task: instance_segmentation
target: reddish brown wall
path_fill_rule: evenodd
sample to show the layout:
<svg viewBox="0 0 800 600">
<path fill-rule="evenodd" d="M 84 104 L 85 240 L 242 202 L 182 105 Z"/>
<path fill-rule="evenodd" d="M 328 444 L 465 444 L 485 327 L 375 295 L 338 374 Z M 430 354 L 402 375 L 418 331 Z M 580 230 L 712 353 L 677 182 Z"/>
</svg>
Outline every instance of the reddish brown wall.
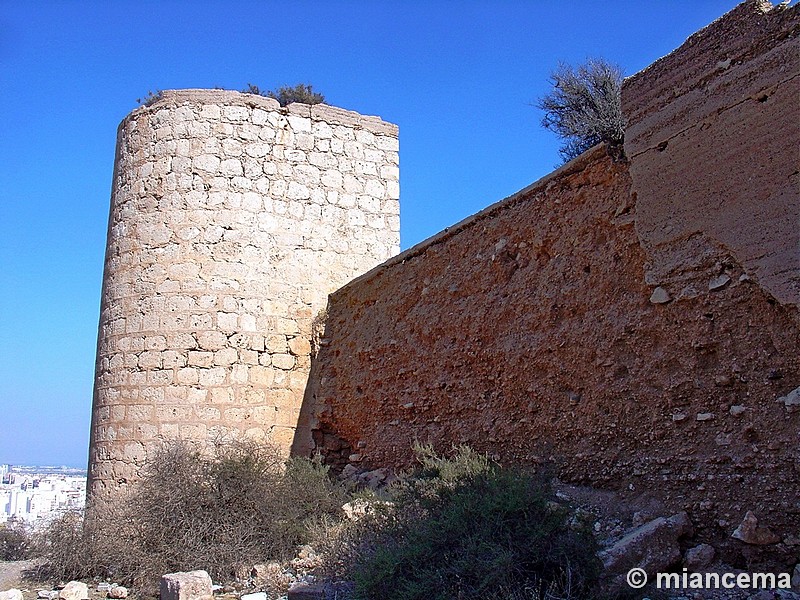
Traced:
<svg viewBox="0 0 800 600">
<path fill-rule="evenodd" d="M 651 495 L 668 508 L 689 510 L 703 537 L 728 537 L 748 509 L 784 535 L 800 533 L 800 479 L 799 412 L 775 400 L 800 385 L 800 317 L 796 306 L 777 297 L 761 267 L 753 269 L 740 249 L 724 245 L 704 214 L 707 204 L 683 212 L 682 246 L 670 248 L 684 266 L 663 279 L 654 278 L 653 256 L 661 252 L 659 244 L 643 234 L 642 212 L 654 214 L 653 184 L 644 179 L 636 161 L 652 160 L 633 146 L 633 163 L 613 162 L 602 147 L 595 148 L 543 180 L 391 260 L 331 295 L 324 335 L 318 340 L 301 418 L 303 434 L 295 438 L 295 451 L 321 450 L 332 464 L 368 467 L 408 465 L 414 439 L 445 449 L 463 442 L 506 461 L 554 462 L 562 479 L 618 490 L 629 496 Z M 725 187 L 724 193 L 738 208 L 750 204 L 757 220 L 763 199 Z M 728 130 L 728 142 L 750 153 L 747 121 L 739 121 L 739 134 Z M 769 196 L 788 213 L 797 201 L 796 190 Z M 733 178 L 743 164 L 719 162 L 713 167 Z M 772 111 L 772 129 L 786 131 L 787 115 Z M 652 294 L 660 284 L 675 299 L 658 304 Z M 765 254 L 785 240 L 766 235 Z M 706 202 L 702 186 L 684 202 Z M 775 94 L 785 113 L 796 109 L 786 97 Z M 730 282 L 712 290 L 708 282 L 724 275 Z M 767 183 L 784 176 L 782 171 L 763 175 Z M 691 143 L 705 144 L 701 129 Z M 778 263 L 792 256 L 775 252 Z M 635 78 L 625 89 L 638 89 Z"/>
</svg>

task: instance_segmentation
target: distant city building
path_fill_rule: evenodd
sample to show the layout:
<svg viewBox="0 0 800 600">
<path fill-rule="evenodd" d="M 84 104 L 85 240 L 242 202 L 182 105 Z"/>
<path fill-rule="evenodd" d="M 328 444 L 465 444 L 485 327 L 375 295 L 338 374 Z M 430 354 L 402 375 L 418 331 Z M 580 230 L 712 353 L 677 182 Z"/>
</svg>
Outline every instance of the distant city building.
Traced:
<svg viewBox="0 0 800 600">
<path fill-rule="evenodd" d="M 0 472 L 3 482 L 0 486 L 0 524 L 12 520 L 23 521 L 34 526 L 45 524 L 65 511 L 82 509 L 85 503 L 86 483 L 86 475 L 77 475 L 52 473 L 53 469 L 46 469 L 47 473 L 39 473 L 33 468 L 19 468 L 25 473 L 15 472 L 7 465 L 0 465 Z"/>
</svg>

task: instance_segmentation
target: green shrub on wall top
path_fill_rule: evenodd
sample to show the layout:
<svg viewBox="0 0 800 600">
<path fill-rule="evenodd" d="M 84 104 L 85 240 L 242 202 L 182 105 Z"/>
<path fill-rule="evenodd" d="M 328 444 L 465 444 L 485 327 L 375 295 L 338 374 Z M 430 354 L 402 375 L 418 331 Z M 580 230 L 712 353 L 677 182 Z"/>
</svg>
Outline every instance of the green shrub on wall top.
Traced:
<svg viewBox="0 0 800 600">
<path fill-rule="evenodd" d="M 282 107 L 292 103 L 317 104 L 324 103 L 325 99 L 322 94 L 314 91 L 312 85 L 300 83 L 294 86 L 282 86 L 276 89 L 263 91 L 256 85 L 249 83 L 243 92 L 265 96 L 277 100 Z"/>
</svg>

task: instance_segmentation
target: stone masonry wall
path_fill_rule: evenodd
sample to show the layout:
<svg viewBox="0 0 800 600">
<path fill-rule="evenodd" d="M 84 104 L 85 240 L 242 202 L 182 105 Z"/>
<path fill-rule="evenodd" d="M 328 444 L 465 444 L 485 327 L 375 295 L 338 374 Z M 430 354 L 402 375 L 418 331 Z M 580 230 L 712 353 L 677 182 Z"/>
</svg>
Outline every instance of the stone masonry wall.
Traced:
<svg viewBox="0 0 800 600">
<path fill-rule="evenodd" d="M 729 537 L 749 509 L 786 541 L 768 548 L 782 553 L 791 567 L 798 561 L 800 474 L 798 389 L 800 385 L 800 314 L 791 299 L 791 275 L 796 255 L 773 230 L 785 217 L 797 224 L 798 187 L 786 187 L 785 161 L 779 155 L 761 162 L 760 147 L 798 148 L 796 94 L 771 93 L 764 114 L 747 105 L 753 76 L 761 81 L 792 77 L 788 65 L 764 57 L 796 51 L 798 38 L 778 33 L 797 21 L 800 8 L 780 9 L 770 19 L 750 1 L 714 25 L 722 32 L 734 25 L 736 45 L 753 50 L 734 54 L 730 68 L 705 70 L 703 89 L 714 90 L 720 77 L 743 105 L 725 125 L 724 138 L 702 136 L 709 127 L 686 122 L 684 134 L 652 134 L 657 146 L 664 138 L 687 154 L 670 155 L 684 170 L 660 163 L 667 174 L 654 195 L 658 170 L 648 164 L 660 150 L 639 150 L 641 119 L 662 119 L 672 108 L 669 98 L 650 99 L 642 114 L 625 98 L 633 140 L 630 162 L 616 162 L 598 146 L 537 183 L 390 260 L 331 295 L 325 331 L 316 348 L 301 416 L 309 431 L 298 430 L 294 451 L 321 451 L 335 467 L 403 467 L 411 463 L 413 441 L 430 442 L 443 452 L 462 442 L 506 462 L 550 465 L 564 481 L 616 491 L 627 505 L 689 511 L 700 540 L 714 540 L 731 564 L 746 564 L 762 550 Z M 665 80 L 664 95 L 681 94 L 680 72 L 695 73 L 707 58 L 691 41 L 656 65 L 674 65 L 646 86 L 635 78 L 623 89 L 643 93 Z M 680 200 L 681 249 L 668 251 L 682 260 L 681 278 L 653 276 L 661 251 L 645 225 L 658 212 L 661 231 L 669 231 L 672 207 Z M 739 245 L 719 236 L 718 218 L 740 233 Z M 766 261 L 756 267 L 751 249 L 757 238 Z M 759 186 L 738 184 L 757 173 Z M 712 161 L 716 152 L 741 159 Z M 690 128 L 691 142 L 677 144 Z M 767 142 L 767 129 L 781 142 Z M 699 156 L 714 164 L 696 165 Z"/>
<path fill-rule="evenodd" d="M 100 320 L 90 454 L 90 495 L 105 495 L 136 476 L 137 467 L 160 441 L 176 439 L 205 440 L 237 433 L 273 440 L 289 450 L 308 374 L 312 320 L 325 305 L 328 293 L 399 251 L 398 137 L 396 125 L 329 106 L 294 104 L 282 109 L 274 99 L 228 91 L 183 90 L 165 92 L 157 102 L 132 112 L 119 127 Z"/>
</svg>

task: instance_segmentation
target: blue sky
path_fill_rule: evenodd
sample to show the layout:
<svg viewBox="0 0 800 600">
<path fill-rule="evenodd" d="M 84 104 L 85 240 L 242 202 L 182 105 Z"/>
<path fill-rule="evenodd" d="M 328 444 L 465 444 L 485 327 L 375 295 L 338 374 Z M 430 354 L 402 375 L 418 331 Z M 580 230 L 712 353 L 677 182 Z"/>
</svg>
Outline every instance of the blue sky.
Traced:
<svg viewBox="0 0 800 600">
<path fill-rule="evenodd" d="M 680 45 L 686 37 L 737 5 L 735 0 L 565 1 L 498 1 L 228 2 L 178 1 L 31 2 L 0 0 L 0 459 L 0 463 L 86 465 L 97 323 L 116 130 L 118 123 L 149 90 L 216 86 L 240 90 L 250 81 L 263 89 L 306 81 L 325 94 L 328 103 L 384 118 L 400 126 L 401 214 L 402 248 L 408 247 L 540 178 L 559 163 L 557 139 L 539 126 L 541 114 L 530 104 L 547 91 L 548 73 L 560 62 L 577 63 L 589 57 L 605 57 L 631 75 Z"/>
</svg>

